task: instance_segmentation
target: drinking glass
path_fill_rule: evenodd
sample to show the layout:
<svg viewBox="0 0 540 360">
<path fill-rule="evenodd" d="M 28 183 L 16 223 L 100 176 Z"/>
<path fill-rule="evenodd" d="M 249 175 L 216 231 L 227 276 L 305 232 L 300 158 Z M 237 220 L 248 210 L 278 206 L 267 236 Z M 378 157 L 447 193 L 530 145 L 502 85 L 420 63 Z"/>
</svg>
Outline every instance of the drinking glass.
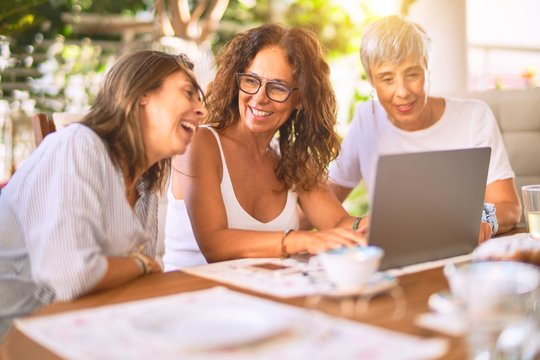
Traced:
<svg viewBox="0 0 540 360">
<path fill-rule="evenodd" d="M 528 225 L 529 232 L 529 236 L 534 239 L 540 240 L 540 185 L 528 185 L 522 187 L 522 194 L 525 213 L 526 220 Z"/>
<path fill-rule="evenodd" d="M 484 359 L 517 360 L 533 358 L 535 350 L 535 335 L 538 330 L 538 288 L 540 281 L 540 271 L 536 266 L 517 262 L 507 262 L 495 261 L 469 263 L 458 265 L 448 264 L 445 268 L 445 274 L 448 280 L 453 298 L 467 322 L 467 340 L 470 359 L 479 360 Z"/>
</svg>

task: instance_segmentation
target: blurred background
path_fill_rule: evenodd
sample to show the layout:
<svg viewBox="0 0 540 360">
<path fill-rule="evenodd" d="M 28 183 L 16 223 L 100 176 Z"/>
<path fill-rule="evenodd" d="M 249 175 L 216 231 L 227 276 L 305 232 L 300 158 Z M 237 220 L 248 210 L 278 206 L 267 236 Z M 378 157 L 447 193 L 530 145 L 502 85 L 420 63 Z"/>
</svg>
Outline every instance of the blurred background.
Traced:
<svg viewBox="0 0 540 360">
<path fill-rule="evenodd" d="M 221 0 L 200 1 L 174 0 L 0 0 L 0 183 L 5 183 L 35 147 L 30 119 L 35 112 L 85 112 L 91 105 L 104 73 L 118 56 L 137 49 L 157 49 L 175 53 L 186 52 L 195 63 L 198 80 L 205 86 L 213 78 L 213 57 L 234 34 L 264 23 L 274 22 L 305 27 L 314 31 L 325 46 L 339 103 L 339 132 L 344 134 L 357 104 L 368 99 L 371 88 L 367 82 L 359 60 L 360 39 L 366 25 L 378 18 L 392 14 L 400 14 L 423 25 L 434 41 L 430 92 L 439 95 L 459 95 L 469 91 L 495 89 L 536 88 L 540 63 L 540 2 L 536 0 Z M 350 197 L 347 206 L 353 214 L 364 214 L 367 209 L 367 200 L 360 186 Z"/>
</svg>

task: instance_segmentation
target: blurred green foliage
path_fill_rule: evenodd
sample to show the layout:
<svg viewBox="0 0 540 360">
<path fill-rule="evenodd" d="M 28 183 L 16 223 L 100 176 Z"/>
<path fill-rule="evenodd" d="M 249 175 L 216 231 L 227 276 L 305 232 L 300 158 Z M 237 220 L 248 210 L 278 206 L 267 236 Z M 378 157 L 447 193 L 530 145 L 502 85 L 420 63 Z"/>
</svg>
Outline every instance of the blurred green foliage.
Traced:
<svg viewBox="0 0 540 360">
<path fill-rule="evenodd" d="M 230 0 L 220 27 L 214 37 L 212 46 L 215 53 L 238 32 L 267 22 L 280 22 L 287 25 L 308 28 L 318 36 L 331 58 L 358 52 L 364 24 L 371 22 L 373 18 L 367 5 L 361 1 L 346 9 L 337 2 L 330 0 L 259 0 L 255 1 L 239 0 Z M 62 22 L 61 17 L 62 12 L 88 12 L 106 14 L 120 14 L 132 16 L 141 10 L 152 10 L 154 0 L 0 0 L 0 35 L 8 35 L 11 39 L 11 51 L 16 52 L 24 52 L 27 45 L 36 43 L 36 35 L 53 40 L 58 34 L 67 39 L 78 38 L 72 31 L 71 27 Z M 365 188 L 362 184 L 352 192 L 346 202 L 346 206 L 354 215 L 363 215 L 367 210 L 367 197 Z M 61 65 L 72 63 L 70 59 L 77 58 L 76 49 L 72 46 L 66 46 L 57 56 Z M 349 112 L 351 120 L 354 110 L 359 102 L 369 100 L 369 95 L 362 93 L 357 87 Z M 92 63 L 95 72 L 102 72 L 105 65 Z M 363 21 L 358 23 L 358 16 L 353 11 L 358 11 Z M 94 36 L 94 40 L 108 38 L 103 36 Z M 189 6 L 194 7 L 198 1 L 192 0 Z"/>
<path fill-rule="evenodd" d="M 70 37 L 74 35 L 71 30 L 70 26 L 65 24 L 61 19 L 62 12 L 90 12 L 106 14 L 119 14 L 134 15 L 137 11 L 146 9 L 148 0 L 117 0 L 113 1 L 107 0 L 0 0 L 0 35 L 4 35 L 9 36 L 12 40 L 11 49 L 17 52 L 17 48 L 25 46 L 32 43 L 36 34 L 41 33 L 47 38 L 53 38 L 57 35 L 61 35 L 65 37 Z"/>
<path fill-rule="evenodd" d="M 255 1 L 237 0 L 230 0 L 222 21 L 233 26 L 221 26 L 214 38 L 214 50 L 218 49 L 237 32 L 268 22 L 277 21 L 288 25 L 308 28 L 316 33 L 327 50 L 330 58 L 358 51 L 363 26 L 353 20 L 353 14 L 334 1 L 328 0 L 260 0 Z M 152 10 L 154 0 L 0 0 L 0 35 L 7 35 L 21 44 L 31 44 L 36 33 L 43 33 L 46 38 L 54 38 L 57 34 L 67 38 L 76 37 L 68 26 L 61 21 L 61 12 L 90 12 L 94 13 L 133 15 L 142 10 Z M 355 8 L 369 21 L 370 11 L 365 2 L 358 2 Z M 194 7 L 198 1 L 190 1 L 190 7 Z"/>
<path fill-rule="evenodd" d="M 285 15 L 288 24 L 294 26 L 298 26 L 310 29 L 316 33 L 323 44 L 329 51 L 329 56 L 332 57 L 356 52 L 359 49 L 361 32 L 357 24 L 352 20 L 351 15 L 343 8 L 334 2 L 325 0 L 298 0 L 290 5 Z M 361 9 L 361 4 L 359 4 L 359 12 Z"/>
</svg>

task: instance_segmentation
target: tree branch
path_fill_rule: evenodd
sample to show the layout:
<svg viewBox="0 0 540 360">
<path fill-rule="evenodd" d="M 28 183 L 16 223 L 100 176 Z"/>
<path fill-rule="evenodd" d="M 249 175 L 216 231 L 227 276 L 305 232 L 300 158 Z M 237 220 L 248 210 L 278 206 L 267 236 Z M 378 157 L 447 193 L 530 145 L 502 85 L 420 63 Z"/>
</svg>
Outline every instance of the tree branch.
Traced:
<svg viewBox="0 0 540 360">
<path fill-rule="evenodd" d="M 207 6 L 207 2 L 206 0 L 202 0 L 200 1 L 199 1 L 196 7 L 192 13 L 190 23 L 192 24 L 198 22 L 201 18 Z"/>
<path fill-rule="evenodd" d="M 228 5 L 229 0 L 212 0 L 212 1 L 207 11 L 207 15 L 201 27 L 201 32 L 199 38 L 197 39 L 197 43 L 202 43 L 206 41 L 216 30 L 223 15 Z"/>
<path fill-rule="evenodd" d="M 190 16 L 189 5 L 187 0 L 169 0 L 169 8 L 171 13 L 172 19 L 172 26 L 174 30 L 176 36 L 183 38 L 187 38 L 187 31 L 186 31 Z"/>
<path fill-rule="evenodd" d="M 164 36 L 162 35 L 169 36 L 174 36 L 175 33 L 169 18 L 165 10 L 163 0 L 155 0 L 155 12 L 158 19 L 159 28 L 160 34 L 158 35 Z"/>
</svg>

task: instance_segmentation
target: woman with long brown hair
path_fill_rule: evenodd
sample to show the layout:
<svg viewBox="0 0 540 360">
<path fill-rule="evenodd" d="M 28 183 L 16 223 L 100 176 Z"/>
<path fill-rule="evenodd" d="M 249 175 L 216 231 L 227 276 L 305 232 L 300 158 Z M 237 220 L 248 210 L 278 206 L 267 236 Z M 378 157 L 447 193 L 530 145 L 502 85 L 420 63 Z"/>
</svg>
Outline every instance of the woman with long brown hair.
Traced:
<svg viewBox="0 0 540 360">
<path fill-rule="evenodd" d="M 156 259 L 158 192 L 170 174 L 170 157 L 184 152 L 206 112 L 201 100 L 202 94 L 191 70 L 192 64 L 183 56 L 174 56 L 154 51 L 140 51 L 120 59 L 108 73 L 94 105 L 82 121 L 48 136 L 15 173 L 0 197 L 0 326 L 0 340 L 14 318 L 27 315 L 54 300 L 67 301 L 87 293 L 114 287 L 142 276 L 161 271 Z"/>
</svg>

